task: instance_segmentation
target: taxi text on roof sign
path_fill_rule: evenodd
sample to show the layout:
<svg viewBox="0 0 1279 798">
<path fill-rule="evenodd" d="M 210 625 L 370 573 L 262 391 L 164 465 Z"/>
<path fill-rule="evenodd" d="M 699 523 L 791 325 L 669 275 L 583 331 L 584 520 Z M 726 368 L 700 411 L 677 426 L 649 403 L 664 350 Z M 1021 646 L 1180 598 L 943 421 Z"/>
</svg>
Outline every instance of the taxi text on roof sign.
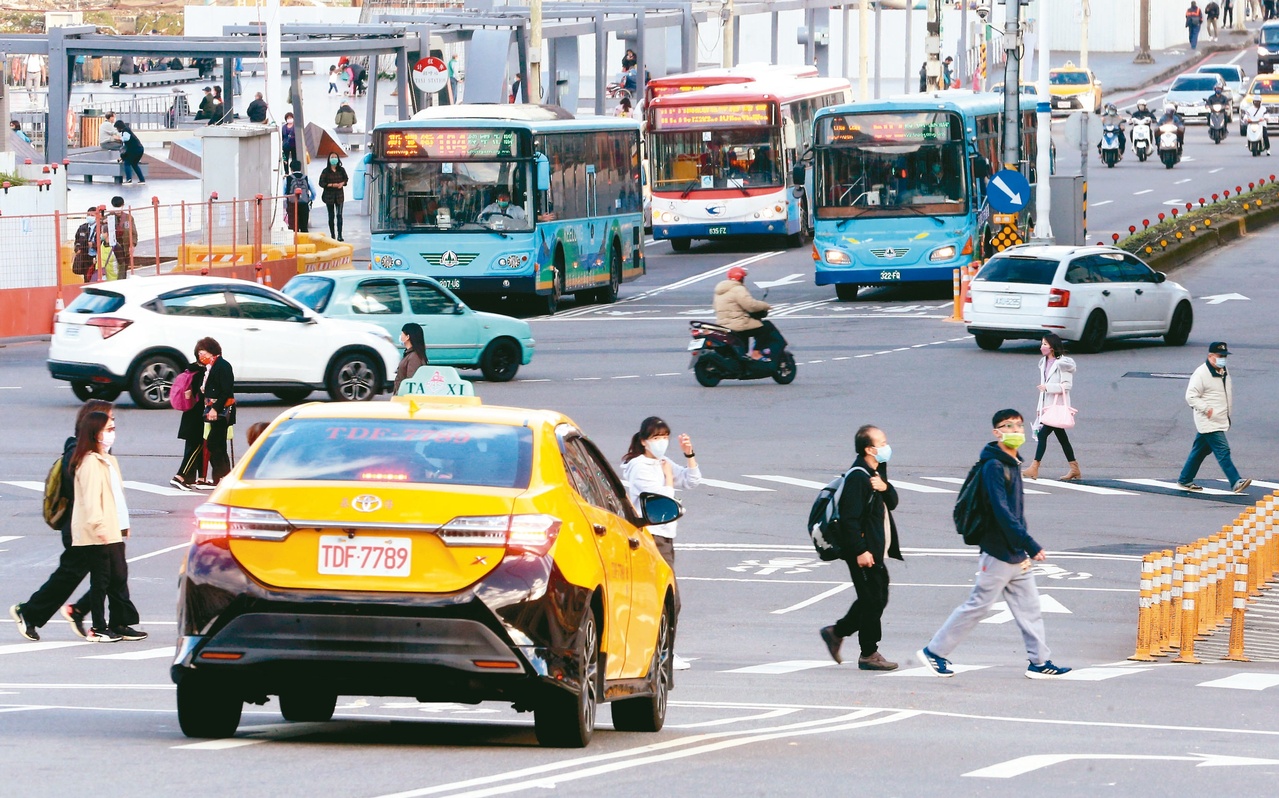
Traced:
<svg viewBox="0 0 1279 798">
<path fill-rule="evenodd" d="M 471 383 L 462 379 L 456 369 L 451 367 L 426 365 L 421 367 L 410 377 L 401 382 L 397 396 L 474 396 L 474 390 Z"/>
</svg>

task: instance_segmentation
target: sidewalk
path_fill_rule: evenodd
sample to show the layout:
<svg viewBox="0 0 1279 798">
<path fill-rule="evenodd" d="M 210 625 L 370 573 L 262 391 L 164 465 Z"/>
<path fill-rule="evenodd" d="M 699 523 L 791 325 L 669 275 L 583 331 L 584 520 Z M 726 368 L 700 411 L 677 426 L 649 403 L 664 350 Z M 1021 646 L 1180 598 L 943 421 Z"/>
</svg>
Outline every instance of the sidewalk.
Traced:
<svg viewBox="0 0 1279 798">
<path fill-rule="evenodd" d="M 1135 92 L 1167 81 L 1181 73 L 1194 70 L 1200 62 L 1220 53 L 1235 53 L 1252 47 L 1256 29 L 1261 23 L 1248 23 L 1252 26 L 1244 32 L 1222 31 L 1217 42 L 1210 42 L 1202 35 L 1197 50 L 1192 51 L 1187 43 L 1168 49 L 1150 51 L 1155 63 L 1149 64 L 1134 64 L 1135 52 L 1089 52 L 1088 65 L 1102 83 L 1105 101 L 1112 101 L 1114 95 Z M 1079 51 L 1052 51 L 1050 67 L 1059 67 L 1069 60 L 1079 65 Z M 1245 56 L 1240 62 L 1246 73 L 1251 74 L 1256 65 Z"/>
</svg>

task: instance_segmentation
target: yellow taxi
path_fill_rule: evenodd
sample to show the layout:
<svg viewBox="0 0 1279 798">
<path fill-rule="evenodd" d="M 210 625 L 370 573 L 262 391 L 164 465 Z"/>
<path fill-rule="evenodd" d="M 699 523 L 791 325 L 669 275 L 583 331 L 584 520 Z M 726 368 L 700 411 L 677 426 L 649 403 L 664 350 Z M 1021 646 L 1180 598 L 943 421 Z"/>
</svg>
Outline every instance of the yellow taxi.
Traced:
<svg viewBox="0 0 1279 798">
<path fill-rule="evenodd" d="M 1064 66 L 1049 70 L 1049 87 L 1051 111 L 1054 115 L 1065 114 L 1080 110 L 1100 113 L 1102 106 L 1102 84 L 1091 70 L 1078 67 L 1068 60 Z"/>
<path fill-rule="evenodd" d="M 1255 76 L 1246 90 L 1240 103 L 1240 112 L 1251 109 L 1255 98 L 1260 97 L 1266 114 L 1266 122 L 1267 126 L 1279 125 L 1279 73 L 1270 73 Z M 1240 135 L 1246 135 L 1246 126 L 1241 121 L 1240 128 Z"/>
<path fill-rule="evenodd" d="M 569 418 L 554 411 L 483 405 L 477 396 L 401 396 L 378 404 L 305 404 L 279 416 L 196 513 L 196 529 L 180 576 L 178 649 L 173 667 L 180 727 L 188 737 L 226 737 L 236 732 L 244 702 L 261 703 L 276 695 L 286 721 L 329 721 L 339 695 L 404 696 L 427 702 L 502 701 L 534 714 L 535 737 L 544 746 L 583 747 L 592 739 L 598 703 L 611 701 L 614 729 L 629 731 L 660 731 L 672 682 L 675 578 L 645 527 L 672 522 L 683 513 L 678 501 L 645 493 L 636 512 L 609 461 Z"/>
</svg>

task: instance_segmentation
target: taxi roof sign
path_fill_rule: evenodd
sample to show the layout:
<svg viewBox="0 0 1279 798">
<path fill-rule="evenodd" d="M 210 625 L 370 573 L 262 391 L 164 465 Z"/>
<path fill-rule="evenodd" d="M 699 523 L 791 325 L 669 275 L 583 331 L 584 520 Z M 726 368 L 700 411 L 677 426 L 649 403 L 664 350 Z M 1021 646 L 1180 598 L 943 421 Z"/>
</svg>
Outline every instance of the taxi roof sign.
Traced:
<svg viewBox="0 0 1279 798">
<path fill-rule="evenodd" d="M 455 368 L 444 366 L 433 366 L 428 364 L 421 367 L 410 377 L 401 382 L 397 396 L 423 397 L 474 397 L 474 389 L 470 382 L 463 380 Z"/>
</svg>

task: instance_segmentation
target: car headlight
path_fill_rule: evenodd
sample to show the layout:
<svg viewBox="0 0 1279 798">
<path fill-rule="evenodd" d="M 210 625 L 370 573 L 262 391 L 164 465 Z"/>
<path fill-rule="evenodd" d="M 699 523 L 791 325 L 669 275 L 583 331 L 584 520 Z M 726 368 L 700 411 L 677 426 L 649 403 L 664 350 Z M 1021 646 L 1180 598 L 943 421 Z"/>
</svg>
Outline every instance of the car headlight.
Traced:
<svg viewBox="0 0 1279 798">
<path fill-rule="evenodd" d="M 939 248 L 933 251 L 929 257 L 930 261 L 946 261 L 954 258 L 956 254 L 956 247 L 952 245 Z"/>
<path fill-rule="evenodd" d="M 851 265 L 851 259 L 848 254 L 840 250 L 832 249 L 827 249 L 824 254 L 826 262 L 832 265 Z"/>
</svg>

